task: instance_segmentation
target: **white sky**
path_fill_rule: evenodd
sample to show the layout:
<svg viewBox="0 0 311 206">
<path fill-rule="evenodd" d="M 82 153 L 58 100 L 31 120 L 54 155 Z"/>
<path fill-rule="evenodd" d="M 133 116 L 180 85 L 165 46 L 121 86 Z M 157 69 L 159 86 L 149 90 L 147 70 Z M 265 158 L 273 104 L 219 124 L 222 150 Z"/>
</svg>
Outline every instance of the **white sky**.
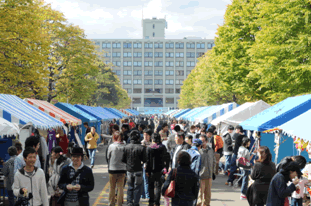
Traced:
<svg viewBox="0 0 311 206">
<path fill-rule="evenodd" d="M 47 3 L 51 3 L 53 9 L 59 10 L 64 13 L 69 22 L 74 24 L 85 30 L 88 39 L 142 39 L 142 26 L 141 22 L 143 9 L 144 18 L 153 18 L 151 17 L 164 18 L 165 16 L 169 27 L 165 31 L 166 39 L 181 39 L 186 36 L 195 36 L 204 38 L 213 39 L 215 35 L 218 26 L 223 24 L 224 15 L 228 4 L 231 4 L 231 0 L 200 0 L 196 1 L 182 0 L 94 0 L 45 0 Z"/>
</svg>

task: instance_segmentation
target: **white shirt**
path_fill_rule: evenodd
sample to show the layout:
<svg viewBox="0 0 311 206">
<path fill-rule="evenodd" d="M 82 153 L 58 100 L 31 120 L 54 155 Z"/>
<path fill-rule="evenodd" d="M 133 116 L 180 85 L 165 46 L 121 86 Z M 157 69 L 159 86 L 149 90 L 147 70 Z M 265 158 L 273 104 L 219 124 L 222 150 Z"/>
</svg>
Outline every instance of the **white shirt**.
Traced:
<svg viewBox="0 0 311 206">
<path fill-rule="evenodd" d="M 175 168 L 176 158 L 177 153 L 181 150 L 182 146 L 183 145 L 178 145 L 175 150 L 174 154 L 173 159 L 172 167 Z"/>
</svg>

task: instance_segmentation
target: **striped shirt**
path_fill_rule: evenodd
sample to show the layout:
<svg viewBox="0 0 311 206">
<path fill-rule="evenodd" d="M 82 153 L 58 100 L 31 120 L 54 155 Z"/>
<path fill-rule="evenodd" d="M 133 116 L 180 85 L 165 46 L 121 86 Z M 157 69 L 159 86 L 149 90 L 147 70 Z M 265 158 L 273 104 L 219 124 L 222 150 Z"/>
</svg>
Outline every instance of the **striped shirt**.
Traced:
<svg viewBox="0 0 311 206">
<path fill-rule="evenodd" d="M 77 202 L 78 200 L 78 191 L 72 190 L 68 192 L 67 192 L 65 200 L 65 202 Z M 70 179 L 73 178 L 76 172 L 75 168 L 73 167 L 73 163 L 71 163 L 69 164 L 70 170 Z M 80 178 L 81 172 L 71 184 L 74 186 L 79 184 Z M 84 166 L 83 162 L 82 162 L 79 168 L 78 169 L 78 170 L 82 168 Z"/>
</svg>

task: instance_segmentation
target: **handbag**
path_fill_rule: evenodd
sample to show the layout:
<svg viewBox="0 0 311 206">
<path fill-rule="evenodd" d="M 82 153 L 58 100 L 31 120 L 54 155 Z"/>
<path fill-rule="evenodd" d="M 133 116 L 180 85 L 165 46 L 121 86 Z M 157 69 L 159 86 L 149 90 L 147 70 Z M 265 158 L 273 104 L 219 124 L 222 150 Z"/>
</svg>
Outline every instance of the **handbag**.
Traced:
<svg viewBox="0 0 311 206">
<path fill-rule="evenodd" d="M 176 181 L 175 181 L 177 173 L 177 169 L 173 169 L 173 172 L 170 184 L 166 191 L 165 192 L 165 196 L 170 198 L 174 198 L 175 196 L 175 189 Z"/>
<path fill-rule="evenodd" d="M 251 165 L 250 161 L 243 157 L 241 157 L 237 159 L 236 162 L 237 167 L 240 167 L 244 169 L 250 169 L 252 167 L 252 163 Z"/>
</svg>

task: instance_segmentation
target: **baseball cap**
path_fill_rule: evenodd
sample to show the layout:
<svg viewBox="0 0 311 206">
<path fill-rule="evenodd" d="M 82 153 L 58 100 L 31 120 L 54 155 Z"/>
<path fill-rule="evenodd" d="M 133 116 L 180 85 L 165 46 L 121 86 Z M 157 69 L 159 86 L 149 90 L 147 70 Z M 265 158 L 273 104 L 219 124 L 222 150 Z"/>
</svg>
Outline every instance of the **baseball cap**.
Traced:
<svg viewBox="0 0 311 206">
<path fill-rule="evenodd" d="M 197 145 L 202 145 L 203 142 L 199 139 L 195 139 L 194 138 L 193 143 L 199 144 Z"/>
</svg>

